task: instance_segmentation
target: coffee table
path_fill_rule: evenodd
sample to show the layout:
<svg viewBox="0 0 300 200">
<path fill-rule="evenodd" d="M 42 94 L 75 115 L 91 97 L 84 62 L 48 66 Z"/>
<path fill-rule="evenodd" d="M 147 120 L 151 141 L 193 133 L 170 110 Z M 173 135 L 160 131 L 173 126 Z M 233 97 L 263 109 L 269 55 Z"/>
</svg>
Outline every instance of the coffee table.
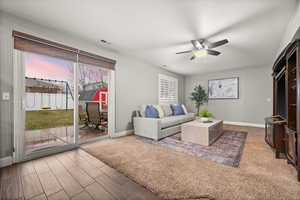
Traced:
<svg viewBox="0 0 300 200">
<path fill-rule="evenodd" d="M 181 127 L 181 140 L 186 141 L 203 145 L 208 146 L 217 140 L 223 133 L 223 121 L 221 120 L 213 120 L 213 121 L 209 123 L 205 123 L 198 120 L 195 120 L 190 122 L 182 124 Z"/>
</svg>

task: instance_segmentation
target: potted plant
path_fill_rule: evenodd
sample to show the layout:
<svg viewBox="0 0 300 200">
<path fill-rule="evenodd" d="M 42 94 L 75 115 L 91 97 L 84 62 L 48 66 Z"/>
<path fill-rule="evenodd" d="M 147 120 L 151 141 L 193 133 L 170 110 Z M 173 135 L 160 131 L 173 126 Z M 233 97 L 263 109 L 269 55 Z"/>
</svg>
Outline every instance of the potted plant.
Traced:
<svg viewBox="0 0 300 200">
<path fill-rule="evenodd" d="M 203 89 L 201 85 L 199 85 L 195 87 L 193 93 L 192 91 L 190 99 L 195 102 L 195 104 L 197 111 L 197 115 L 199 112 L 201 104 L 202 105 L 206 102 L 208 101 L 208 96 L 204 89 Z"/>
<path fill-rule="evenodd" d="M 205 109 L 199 112 L 198 113 L 199 116 L 201 116 L 201 119 L 199 120 L 204 121 L 209 121 L 211 117 L 212 119 L 213 115 L 213 114 L 207 111 L 209 110 Z"/>
</svg>

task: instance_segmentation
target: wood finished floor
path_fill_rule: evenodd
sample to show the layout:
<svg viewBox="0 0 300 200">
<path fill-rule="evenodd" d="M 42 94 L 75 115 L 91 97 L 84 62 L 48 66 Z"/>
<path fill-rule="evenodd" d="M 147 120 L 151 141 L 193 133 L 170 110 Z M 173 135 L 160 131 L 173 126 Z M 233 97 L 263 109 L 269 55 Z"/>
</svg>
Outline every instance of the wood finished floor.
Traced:
<svg viewBox="0 0 300 200">
<path fill-rule="evenodd" d="M 82 150 L 79 149 L 31 161 L 23 163 L 0 169 L 0 200 L 22 200 L 26 199 L 35 200 L 107 200 L 153 200 L 160 199 L 152 193 L 94 157 Z"/>
</svg>

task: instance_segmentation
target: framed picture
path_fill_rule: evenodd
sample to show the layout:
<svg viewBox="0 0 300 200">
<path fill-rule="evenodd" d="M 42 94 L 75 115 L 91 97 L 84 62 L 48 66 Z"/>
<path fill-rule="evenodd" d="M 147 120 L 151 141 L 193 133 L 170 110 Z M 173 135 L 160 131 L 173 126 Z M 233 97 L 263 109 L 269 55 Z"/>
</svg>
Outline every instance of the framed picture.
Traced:
<svg viewBox="0 0 300 200">
<path fill-rule="evenodd" d="M 218 79 L 212 80 L 208 80 L 208 95 L 209 99 L 238 99 L 239 97 L 239 79 L 238 77 L 234 77 L 232 78 Z"/>
</svg>

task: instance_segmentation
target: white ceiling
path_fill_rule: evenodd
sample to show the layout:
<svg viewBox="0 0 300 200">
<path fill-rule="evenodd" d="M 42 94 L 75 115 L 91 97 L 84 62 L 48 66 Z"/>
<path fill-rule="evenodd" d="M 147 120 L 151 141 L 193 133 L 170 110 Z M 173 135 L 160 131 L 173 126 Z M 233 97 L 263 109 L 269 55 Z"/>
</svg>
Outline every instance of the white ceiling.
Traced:
<svg viewBox="0 0 300 200">
<path fill-rule="evenodd" d="M 110 47 L 124 53 L 130 54 L 159 66 L 166 65 L 168 70 L 187 75 L 219 71 L 233 68 L 266 66 L 273 63 L 285 28 L 296 6 L 296 0 L 164 0 L 56 0 L 0 0 L 0 9 L 4 11 L 37 23 L 66 32 L 89 40 L 97 44 L 102 38 L 112 43 Z M 193 47 L 188 41 L 198 38 L 205 38 L 212 42 L 226 38 L 230 40 L 228 44 L 215 49 L 223 53 L 218 56 L 206 56 L 190 61 L 191 55 L 175 55 L 179 51 L 189 50 Z"/>
</svg>

